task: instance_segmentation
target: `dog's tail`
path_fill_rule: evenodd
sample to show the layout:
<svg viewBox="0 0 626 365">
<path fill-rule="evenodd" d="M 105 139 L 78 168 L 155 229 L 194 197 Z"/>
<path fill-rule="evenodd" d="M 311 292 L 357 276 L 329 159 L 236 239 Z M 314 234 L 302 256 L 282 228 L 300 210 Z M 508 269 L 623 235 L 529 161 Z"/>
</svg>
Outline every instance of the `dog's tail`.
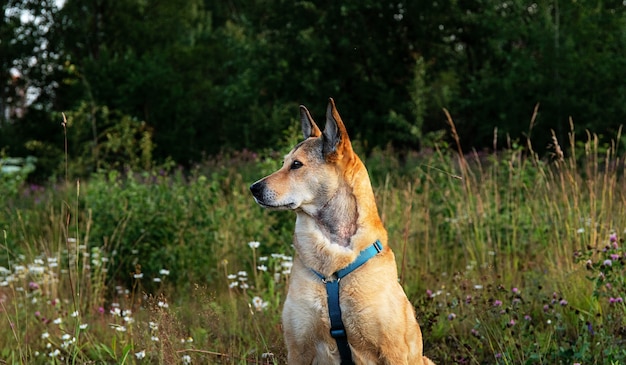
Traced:
<svg viewBox="0 0 626 365">
<path fill-rule="evenodd" d="M 435 365 L 435 363 L 431 360 L 425 356 L 423 358 L 423 364 L 426 365 Z"/>
</svg>

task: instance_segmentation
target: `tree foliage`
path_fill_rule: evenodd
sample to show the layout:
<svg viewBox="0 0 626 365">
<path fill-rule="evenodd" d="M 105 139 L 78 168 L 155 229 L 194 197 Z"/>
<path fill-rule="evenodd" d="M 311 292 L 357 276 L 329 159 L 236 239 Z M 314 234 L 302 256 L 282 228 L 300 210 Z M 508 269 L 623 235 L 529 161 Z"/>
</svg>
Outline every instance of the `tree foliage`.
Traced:
<svg viewBox="0 0 626 365">
<path fill-rule="evenodd" d="M 70 157 L 82 161 L 75 171 L 82 174 L 120 164 L 129 155 L 128 164 L 150 165 L 145 158 L 161 161 L 169 157 L 184 165 L 224 150 L 273 147 L 297 115 L 297 104 L 306 104 L 321 120 L 327 96 L 335 97 L 352 133 L 368 149 L 389 144 L 400 149 L 419 149 L 445 126 L 442 108 L 450 109 L 465 148 L 492 148 L 495 127 L 500 141 L 532 138 L 539 150 L 547 145 L 553 129 L 561 139 L 569 130 L 571 116 L 579 133 L 587 129 L 612 137 L 626 118 L 626 11 L 621 1 L 578 0 L 539 2 L 520 0 L 427 1 L 302 1 L 258 0 L 252 1 L 178 0 L 66 1 L 59 10 L 53 1 L 11 0 L 1 7 L 5 16 L 0 31 L 0 60 L 2 67 L 0 142 L 9 155 L 36 155 L 46 171 L 55 172 L 63 158 L 62 112 L 76 119 L 69 143 L 76 145 Z M 530 118 L 537 102 L 540 106 L 534 129 L 530 131 Z M 110 152 L 114 144 L 130 145 L 122 155 Z M 125 139 L 111 142 L 111 138 L 123 135 Z"/>
</svg>

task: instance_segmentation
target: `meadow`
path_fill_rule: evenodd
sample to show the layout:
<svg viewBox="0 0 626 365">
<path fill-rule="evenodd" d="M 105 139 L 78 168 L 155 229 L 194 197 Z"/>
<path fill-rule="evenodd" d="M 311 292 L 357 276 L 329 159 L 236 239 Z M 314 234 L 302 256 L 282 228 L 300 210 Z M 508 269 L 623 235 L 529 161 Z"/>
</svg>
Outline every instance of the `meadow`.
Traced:
<svg viewBox="0 0 626 365">
<path fill-rule="evenodd" d="M 185 171 L 172 165 L 149 171 L 103 171 L 84 181 L 70 180 L 42 186 L 1 182 L 0 208 L 0 364 L 284 364 L 286 355 L 280 328 L 280 314 L 294 253 L 291 245 L 294 217 L 291 212 L 269 212 L 257 207 L 248 191 L 249 184 L 276 169 L 295 137 L 287 135 L 282 149 L 257 153 L 246 151 L 224 154 Z M 425 354 L 440 364 L 626 364 L 626 248 L 626 190 L 622 152 L 590 133 L 584 141 L 558 141 L 553 137 L 552 153 L 540 159 L 531 146 L 511 144 L 497 153 L 476 152 L 466 153 L 444 143 L 399 158 L 391 151 L 375 150 L 365 159 L 397 262 L 401 282 L 415 309 L 425 337 Z"/>
</svg>

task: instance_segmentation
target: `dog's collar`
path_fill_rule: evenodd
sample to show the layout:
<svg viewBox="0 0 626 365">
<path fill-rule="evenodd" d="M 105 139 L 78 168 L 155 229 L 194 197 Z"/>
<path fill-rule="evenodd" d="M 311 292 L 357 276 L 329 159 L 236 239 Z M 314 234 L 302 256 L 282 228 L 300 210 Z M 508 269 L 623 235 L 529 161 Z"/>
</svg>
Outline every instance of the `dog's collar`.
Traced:
<svg viewBox="0 0 626 365">
<path fill-rule="evenodd" d="M 364 264 L 370 259 L 382 251 L 383 247 L 379 240 L 378 240 L 369 247 L 361 251 L 355 260 L 350 264 L 334 273 L 332 279 L 328 279 L 318 272 L 312 269 L 310 270 L 323 281 L 326 287 L 328 299 L 328 308 L 330 320 L 330 334 L 336 340 L 341 360 L 341 365 L 353 365 L 352 357 L 344 325 L 341 316 L 341 311 L 339 303 L 339 281 L 344 277 L 352 272 Z"/>
<path fill-rule="evenodd" d="M 372 245 L 365 249 L 361 251 L 355 260 L 351 263 L 345 267 L 337 271 L 333 274 L 337 281 L 346 276 L 355 270 L 377 254 L 382 251 L 383 247 L 380 241 L 376 240 Z M 335 280 L 335 279 L 330 279 L 324 276 L 320 273 L 312 269 L 310 270 L 324 282 L 324 283 Z"/>
</svg>

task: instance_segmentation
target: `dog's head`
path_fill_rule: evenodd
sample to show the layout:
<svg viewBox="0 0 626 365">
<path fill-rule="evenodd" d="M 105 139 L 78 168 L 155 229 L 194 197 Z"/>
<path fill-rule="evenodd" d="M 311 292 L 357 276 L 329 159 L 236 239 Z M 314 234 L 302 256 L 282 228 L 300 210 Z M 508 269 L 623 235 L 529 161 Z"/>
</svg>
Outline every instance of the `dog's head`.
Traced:
<svg viewBox="0 0 626 365">
<path fill-rule="evenodd" d="M 284 158 L 283 166 L 277 171 L 251 185 L 250 189 L 257 203 L 263 207 L 275 209 L 288 209 L 292 210 L 301 209 L 310 213 L 314 213 L 323 206 L 340 188 L 342 176 L 342 171 L 346 169 L 347 162 L 355 158 L 349 138 L 344 125 L 332 99 L 330 99 L 327 110 L 325 128 L 323 132 L 317 126 L 306 107 L 300 105 L 300 112 L 303 135 L 305 140 L 294 147 Z"/>
</svg>

